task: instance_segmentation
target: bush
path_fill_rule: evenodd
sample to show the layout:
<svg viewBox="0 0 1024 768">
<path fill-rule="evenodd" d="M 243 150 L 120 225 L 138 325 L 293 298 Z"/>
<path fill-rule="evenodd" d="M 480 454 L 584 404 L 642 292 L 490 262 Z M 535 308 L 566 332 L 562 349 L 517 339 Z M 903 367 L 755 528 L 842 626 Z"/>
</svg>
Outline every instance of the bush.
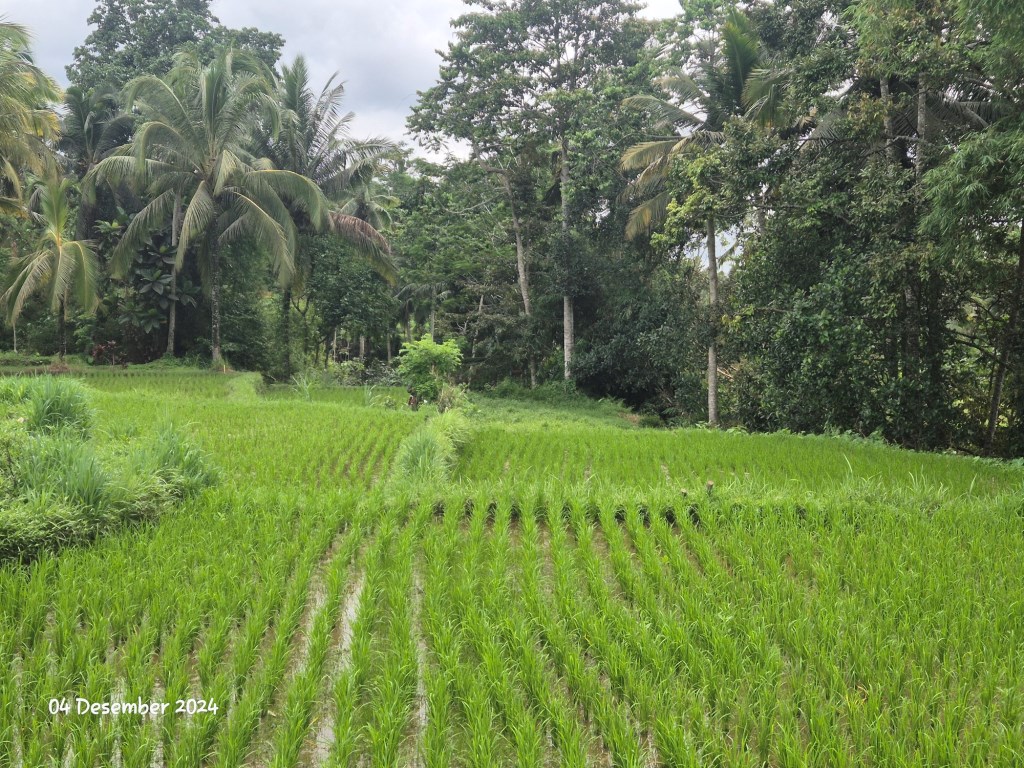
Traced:
<svg viewBox="0 0 1024 768">
<path fill-rule="evenodd" d="M 465 387 L 457 385 L 443 384 L 436 399 L 436 406 L 440 414 L 451 410 L 465 408 L 469 403 L 469 396 Z"/>
<path fill-rule="evenodd" d="M 13 560 L 24 562 L 32 560 L 44 551 L 56 549 L 93 538 L 96 529 L 86 510 L 78 508 L 51 494 L 43 492 L 30 494 L 16 500 L 9 506 L 0 510 L 0 561 Z"/>
<path fill-rule="evenodd" d="M 420 340 L 403 344 L 398 369 L 402 382 L 422 399 L 431 401 L 436 400 L 444 384 L 451 384 L 462 360 L 462 354 L 454 338 L 439 345 L 427 336 Z"/>
<path fill-rule="evenodd" d="M 365 377 L 366 369 L 365 365 L 359 360 L 349 360 L 338 363 L 330 363 L 328 369 L 331 373 L 335 382 L 343 386 L 356 386 L 362 383 Z"/>
</svg>

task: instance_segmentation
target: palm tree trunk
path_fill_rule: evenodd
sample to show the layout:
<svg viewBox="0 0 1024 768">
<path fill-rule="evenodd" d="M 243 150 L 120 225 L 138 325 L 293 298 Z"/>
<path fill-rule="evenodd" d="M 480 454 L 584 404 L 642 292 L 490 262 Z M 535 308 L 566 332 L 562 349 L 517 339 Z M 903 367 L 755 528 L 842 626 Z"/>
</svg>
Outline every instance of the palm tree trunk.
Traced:
<svg viewBox="0 0 1024 768">
<path fill-rule="evenodd" d="M 719 422 L 718 408 L 717 342 L 719 319 L 718 290 L 718 267 L 716 251 L 716 234 L 714 216 L 709 216 L 707 223 L 707 240 L 709 283 L 710 337 L 708 348 L 707 384 L 708 390 L 708 424 L 712 427 L 717 427 Z"/>
<path fill-rule="evenodd" d="M 563 298 L 563 345 L 564 379 L 568 381 L 571 377 L 571 365 L 574 353 L 574 309 L 573 298 L 569 289 L 569 277 L 567 273 L 565 291 Z M 568 188 L 570 180 L 568 154 L 568 141 L 563 136 L 560 147 L 560 187 L 561 209 L 561 227 L 564 245 L 568 248 L 569 234 L 569 209 Z M 569 254 L 564 254 L 567 259 Z"/>
<path fill-rule="evenodd" d="M 59 357 L 60 363 L 64 362 L 67 350 L 67 325 L 66 320 L 67 292 L 61 297 L 58 309 L 58 329 Z"/>
<path fill-rule="evenodd" d="M 165 357 L 174 357 L 175 351 L 178 270 L 177 261 L 172 265 L 170 304 L 168 316 L 168 326 L 167 345 Z M 180 195 L 176 195 L 175 205 L 172 218 L 171 243 L 176 252 L 182 215 L 180 199 Z"/>
<path fill-rule="evenodd" d="M 290 379 L 292 374 L 291 349 L 290 318 L 290 313 L 292 297 L 292 289 L 290 284 L 283 289 L 281 304 L 282 341 L 284 358 L 283 359 L 283 372 L 286 379 Z"/>
<path fill-rule="evenodd" d="M 211 358 L 214 365 L 221 364 L 223 359 L 221 349 L 221 269 L 219 248 L 213 246 L 211 257 L 211 278 L 212 282 L 211 297 L 211 341 L 212 353 Z"/>
<path fill-rule="evenodd" d="M 1003 389 L 1013 350 L 1017 346 L 1019 336 L 1018 329 L 1021 302 L 1024 298 L 1024 221 L 1022 221 L 1020 231 L 1020 241 L 1018 245 L 1018 259 L 1004 345 L 997 364 L 992 390 L 984 449 L 986 454 L 991 454 L 997 429 Z"/>
</svg>

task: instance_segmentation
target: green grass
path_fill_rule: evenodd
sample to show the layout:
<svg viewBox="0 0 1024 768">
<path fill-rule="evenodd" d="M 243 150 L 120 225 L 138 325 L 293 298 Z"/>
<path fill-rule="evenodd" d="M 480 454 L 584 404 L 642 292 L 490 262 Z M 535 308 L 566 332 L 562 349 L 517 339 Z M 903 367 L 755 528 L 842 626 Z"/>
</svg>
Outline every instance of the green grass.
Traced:
<svg viewBox="0 0 1024 768">
<path fill-rule="evenodd" d="M 186 766 L 428 765 L 1013 766 L 1024 752 L 1024 669 L 1019 662 L 1024 628 L 1024 509 L 1021 466 L 900 450 L 848 439 L 635 428 L 613 406 L 481 398 L 458 431 L 428 406 L 415 413 L 372 405 L 363 389 L 261 391 L 252 376 L 132 370 L 89 376 L 97 444 L 112 456 L 174 424 L 211 455 L 225 479 L 152 527 L 124 531 L 24 566 L 0 566 L 0 655 L 14 663 L 0 669 L 0 765 L 81 765 Z M 111 717 L 48 714 L 49 699 L 77 696 L 98 700 L 204 698 L 218 704 L 217 713 Z M 149 450 L 178 455 L 172 440 L 157 440 Z M 443 442 L 439 469 L 424 458 Z"/>
</svg>

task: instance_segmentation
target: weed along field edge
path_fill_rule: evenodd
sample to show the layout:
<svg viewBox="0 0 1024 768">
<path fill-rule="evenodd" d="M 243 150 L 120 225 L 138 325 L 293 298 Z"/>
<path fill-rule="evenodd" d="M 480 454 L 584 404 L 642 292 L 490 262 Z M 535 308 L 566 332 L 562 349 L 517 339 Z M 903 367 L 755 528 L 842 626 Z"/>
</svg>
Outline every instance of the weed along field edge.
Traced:
<svg viewBox="0 0 1024 768">
<path fill-rule="evenodd" d="M 66 433 L 37 419 L 60 412 L 55 397 L 4 385 L 5 447 L 10 457 L 0 529 L 7 554 L 0 570 L 0 682 L 0 766 L 273 766 L 966 766 L 1019 765 L 1024 751 L 1024 499 L 1020 466 L 946 455 L 915 453 L 852 439 L 638 428 L 610 415 L 485 398 L 445 413 L 392 407 L 400 392 L 259 390 L 253 376 L 126 370 L 87 375 L 70 395 L 88 424 L 74 440 L 75 475 L 56 459 L 30 485 L 26 469 L 51 458 Z M 119 500 L 117 520 L 96 512 L 113 508 L 94 499 Z M 51 531 L 89 531 L 83 540 Z"/>
</svg>

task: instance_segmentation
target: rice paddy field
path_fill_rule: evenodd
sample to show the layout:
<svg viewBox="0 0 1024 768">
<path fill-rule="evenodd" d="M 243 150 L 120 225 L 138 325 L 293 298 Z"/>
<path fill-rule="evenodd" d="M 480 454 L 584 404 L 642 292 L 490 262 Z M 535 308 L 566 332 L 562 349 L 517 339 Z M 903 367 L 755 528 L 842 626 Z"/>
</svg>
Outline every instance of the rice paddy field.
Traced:
<svg viewBox="0 0 1024 768">
<path fill-rule="evenodd" d="M 88 375 L 100 441 L 118 441 L 171 423 L 195 437 L 222 470 L 223 481 L 172 515 L 27 564 L 0 568 L 0 766 L 238 767 L 373 766 L 1024 766 L 1024 468 L 958 457 L 920 454 L 848 439 L 639 429 L 629 423 L 516 403 L 484 404 L 468 417 L 442 481 L 418 481 L 395 470 L 404 445 L 439 418 L 428 406 L 415 412 L 378 407 L 364 390 L 260 393 L 253 377 L 182 371 L 142 372 L 129 369 Z"/>
</svg>

